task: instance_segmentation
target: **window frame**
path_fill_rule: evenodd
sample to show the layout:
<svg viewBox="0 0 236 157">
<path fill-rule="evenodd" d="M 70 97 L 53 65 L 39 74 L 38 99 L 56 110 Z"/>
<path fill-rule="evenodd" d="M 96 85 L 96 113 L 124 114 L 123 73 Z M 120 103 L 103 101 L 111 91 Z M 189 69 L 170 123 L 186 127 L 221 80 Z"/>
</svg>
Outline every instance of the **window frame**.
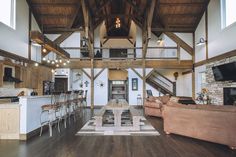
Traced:
<svg viewBox="0 0 236 157">
<path fill-rule="evenodd" d="M 0 20 L 0 24 L 1 23 L 5 25 L 10 28 L 14 29 L 15 31 L 16 27 L 16 0 L 9 0 L 11 1 L 10 4 L 11 5 L 10 8 L 10 23 L 9 24 L 4 22 Z"/>
<path fill-rule="evenodd" d="M 227 25 L 226 21 L 227 17 L 226 10 L 226 0 L 221 0 L 220 2 L 221 16 L 221 28 L 222 30 L 227 28 L 231 26 L 232 25 L 236 24 L 236 20 L 232 23 L 228 25 Z"/>
</svg>

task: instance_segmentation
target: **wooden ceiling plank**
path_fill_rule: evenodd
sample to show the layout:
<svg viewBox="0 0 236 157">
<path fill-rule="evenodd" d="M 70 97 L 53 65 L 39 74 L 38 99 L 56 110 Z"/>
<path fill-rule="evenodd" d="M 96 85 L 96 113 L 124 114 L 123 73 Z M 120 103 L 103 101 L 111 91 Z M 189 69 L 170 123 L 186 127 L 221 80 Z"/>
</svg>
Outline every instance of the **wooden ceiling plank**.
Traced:
<svg viewBox="0 0 236 157">
<path fill-rule="evenodd" d="M 178 44 L 176 45 L 178 45 L 188 52 L 192 57 L 193 53 L 194 52 L 192 47 L 190 46 L 180 38 L 178 36 L 171 32 L 164 32 L 164 34 L 165 34 L 170 38 Z"/>
</svg>

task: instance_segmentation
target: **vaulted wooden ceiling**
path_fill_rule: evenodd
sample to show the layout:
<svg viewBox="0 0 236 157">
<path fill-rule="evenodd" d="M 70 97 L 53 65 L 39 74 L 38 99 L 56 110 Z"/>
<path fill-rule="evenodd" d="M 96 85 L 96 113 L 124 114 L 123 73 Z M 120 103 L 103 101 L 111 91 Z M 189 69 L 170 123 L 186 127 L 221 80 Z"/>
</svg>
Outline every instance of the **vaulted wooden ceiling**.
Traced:
<svg viewBox="0 0 236 157">
<path fill-rule="evenodd" d="M 94 29 L 102 22 L 105 21 L 108 36 L 128 36 L 129 31 L 132 19 L 138 26 L 142 27 L 146 17 L 148 10 L 147 8 L 150 8 L 151 0 L 84 0 L 89 12 L 91 17 L 90 21 Z M 207 7 L 209 0 L 156 0 L 156 3 L 152 23 L 152 30 L 156 35 L 161 34 L 161 32 L 169 31 L 172 32 L 194 32 L 203 14 Z M 44 33 L 62 33 L 66 31 L 73 31 L 84 27 L 83 11 L 82 10 L 81 0 L 27 0 L 28 3 L 40 27 Z M 121 28 L 115 28 L 115 21 L 118 16 L 121 21 Z"/>
</svg>

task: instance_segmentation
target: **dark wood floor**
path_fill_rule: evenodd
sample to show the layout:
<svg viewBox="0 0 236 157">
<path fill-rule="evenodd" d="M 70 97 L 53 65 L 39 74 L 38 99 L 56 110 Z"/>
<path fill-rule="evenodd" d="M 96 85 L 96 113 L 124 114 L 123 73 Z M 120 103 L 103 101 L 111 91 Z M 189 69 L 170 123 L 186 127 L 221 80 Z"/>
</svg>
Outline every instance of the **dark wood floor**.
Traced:
<svg viewBox="0 0 236 157">
<path fill-rule="evenodd" d="M 89 136 L 75 136 L 75 134 L 91 116 L 91 111 L 86 108 L 86 115 L 80 118 L 66 129 L 62 129 L 60 135 L 55 128 L 54 131 L 54 136 L 50 138 L 48 132 L 44 132 L 43 137 L 35 137 L 26 142 L 2 140 L 0 140 L 0 157 L 236 157 L 236 151 L 232 151 L 227 146 L 211 143 L 189 138 L 176 135 L 165 135 L 163 131 L 163 122 L 161 119 L 153 117 L 148 117 L 148 119 L 156 129 L 160 132 L 161 136 Z"/>
</svg>

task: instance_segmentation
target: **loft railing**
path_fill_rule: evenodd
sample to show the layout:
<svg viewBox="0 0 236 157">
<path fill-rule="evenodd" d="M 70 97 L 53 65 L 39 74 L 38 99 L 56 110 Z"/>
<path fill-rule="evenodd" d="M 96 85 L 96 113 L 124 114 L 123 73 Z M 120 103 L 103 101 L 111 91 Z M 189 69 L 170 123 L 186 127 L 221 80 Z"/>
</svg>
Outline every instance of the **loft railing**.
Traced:
<svg viewBox="0 0 236 157">
<path fill-rule="evenodd" d="M 94 59 L 97 60 L 104 60 L 108 59 L 117 60 L 129 59 L 132 60 L 139 60 L 143 59 L 142 52 L 143 47 L 94 47 Z M 154 60 L 169 59 L 174 60 L 178 60 L 179 58 L 179 51 L 178 47 L 148 47 L 145 59 Z M 90 59 L 89 54 L 88 48 L 86 47 L 62 47 L 66 50 L 70 53 L 71 53 L 72 58 L 86 59 Z M 113 51 L 118 50 L 116 51 L 120 50 L 120 55 L 115 56 L 111 56 L 109 52 L 113 50 Z M 77 53 L 77 55 L 73 54 Z"/>
</svg>

